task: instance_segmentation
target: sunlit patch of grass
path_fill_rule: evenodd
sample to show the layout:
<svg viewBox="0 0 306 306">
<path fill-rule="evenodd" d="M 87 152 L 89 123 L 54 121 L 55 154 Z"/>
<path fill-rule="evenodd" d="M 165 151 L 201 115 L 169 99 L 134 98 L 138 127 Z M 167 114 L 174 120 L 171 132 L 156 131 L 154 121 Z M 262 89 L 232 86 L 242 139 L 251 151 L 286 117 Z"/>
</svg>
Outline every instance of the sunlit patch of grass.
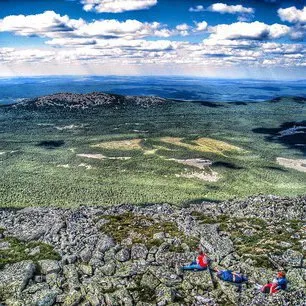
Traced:
<svg viewBox="0 0 306 306">
<path fill-rule="evenodd" d="M 46 259 L 53 260 L 60 260 L 60 255 L 56 252 L 52 246 L 42 242 L 24 242 L 14 237 L 5 237 L 2 241 L 6 242 L 10 245 L 8 248 L 0 250 L 0 269 L 4 267 L 7 263 L 8 264 L 19 262 L 25 260 L 31 260 L 35 262 Z M 31 255 L 30 251 L 35 248 L 39 248 L 39 252 L 35 253 L 36 254 Z"/>
<path fill-rule="evenodd" d="M 138 215 L 131 213 L 126 213 L 119 215 L 105 215 L 101 217 L 109 221 L 102 226 L 101 230 L 115 239 L 118 244 L 124 239 L 131 237 L 132 243 L 141 243 L 145 244 L 149 248 L 153 246 L 160 246 L 163 240 L 154 238 L 154 234 L 161 232 L 165 233 L 169 238 L 177 238 L 181 240 L 181 243 L 186 243 L 189 247 L 194 248 L 198 243 L 197 239 L 193 237 L 187 237 L 183 232 L 179 230 L 177 226 L 174 222 L 162 221 L 158 221 L 146 216 Z M 181 250 L 174 247 L 173 250 L 174 251 L 180 252 Z"/>
<path fill-rule="evenodd" d="M 203 137 L 197 139 L 192 141 L 186 142 L 185 142 L 183 138 L 175 137 L 164 137 L 160 139 L 160 140 L 167 143 L 174 144 L 174 145 L 201 152 L 208 152 L 216 154 L 220 154 L 223 155 L 230 152 L 234 152 L 238 153 L 243 151 L 241 149 L 225 142 L 209 138 Z"/>
<path fill-rule="evenodd" d="M 94 145 L 92 145 L 92 147 L 97 148 L 109 149 L 124 150 L 140 150 L 142 149 L 141 145 L 142 139 L 128 139 L 124 140 L 118 140 L 114 141 L 104 142 Z"/>
</svg>

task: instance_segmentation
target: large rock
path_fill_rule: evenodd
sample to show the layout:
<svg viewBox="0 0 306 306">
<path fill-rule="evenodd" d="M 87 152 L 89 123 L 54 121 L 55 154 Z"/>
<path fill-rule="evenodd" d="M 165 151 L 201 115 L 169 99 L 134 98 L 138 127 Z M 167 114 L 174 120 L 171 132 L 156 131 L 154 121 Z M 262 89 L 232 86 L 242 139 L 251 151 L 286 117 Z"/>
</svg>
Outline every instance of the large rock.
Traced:
<svg viewBox="0 0 306 306">
<path fill-rule="evenodd" d="M 201 289 L 207 291 L 212 291 L 214 288 L 213 282 L 210 274 L 209 271 L 201 271 L 197 272 L 189 271 L 185 271 L 184 274 L 182 285 L 181 284 L 182 289 L 187 291 L 196 288 Z"/>
<path fill-rule="evenodd" d="M 131 251 L 131 258 L 134 259 L 146 259 L 148 252 L 148 250 L 146 246 L 142 244 L 136 244 L 132 246 Z"/>
<path fill-rule="evenodd" d="M 115 258 L 119 261 L 121 262 L 125 262 L 129 260 L 130 258 L 130 250 L 127 248 L 122 248 L 124 249 L 119 250 L 116 254 Z"/>
<path fill-rule="evenodd" d="M 63 267 L 63 273 L 67 282 L 68 287 L 71 292 L 75 292 L 74 291 L 79 289 L 80 288 L 80 284 L 79 277 L 76 266 L 72 264 L 71 265 L 67 265 Z"/>
<path fill-rule="evenodd" d="M 306 283 L 304 279 L 303 280 L 303 275 L 304 269 L 293 269 L 288 271 L 286 276 L 288 280 L 288 287 L 290 291 L 292 291 L 303 288 L 306 288 Z"/>
<path fill-rule="evenodd" d="M 89 247 L 85 247 L 80 253 L 79 255 L 80 259 L 84 262 L 89 262 L 92 257 L 92 251 Z"/>
<path fill-rule="evenodd" d="M 240 285 L 232 283 L 225 282 L 223 281 L 219 281 L 219 285 L 222 291 L 225 295 L 229 301 L 235 305 L 239 305 L 240 300 L 242 292 L 247 296 L 245 293 L 246 293 L 246 290 L 245 285 Z"/>
<path fill-rule="evenodd" d="M 286 264 L 284 265 L 295 267 L 301 267 L 303 262 L 303 254 L 300 253 L 300 252 L 289 249 L 283 254 L 282 259 L 282 261 Z"/>
<path fill-rule="evenodd" d="M 155 289 L 160 283 L 160 281 L 156 276 L 151 273 L 153 272 L 147 271 L 142 277 L 141 282 L 141 286 L 148 287 Z"/>
<path fill-rule="evenodd" d="M 102 253 L 106 252 L 107 251 L 115 245 L 114 239 L 106 235 L 102 236 L 104 237 L 99 238 L 101 239 L 97 242 L 96 250 Z"/>
<path fill-rule="evenodd" d="M 197 230 L 201 236 L 201 240 L 200 242 L 203 248 L 208 251 L 209 254 L 213 256 L 218 260 L 220 260 L 226 256 L 234 251 L 234 247 L 232 242 L 228 237 L 220 236 L 218 232 L 218 225 L 216 224 L 205 224 L 198 226 Z"/>
<path fill-rule="evenodd" d="M 73 290 L 69 292 L 68 293 L 65 297 L 65 299 L 63 305 L 64 306 L 76 306 L 80 305 L 80 302 L 82 298 L 82 293 L 79 291 Z"/>
<path fill-rule="evenodd" d="M 21 298 L 22 301 L 24 305 L 31 306 L 50 306 L 54 305 L 57 296 L 60 292 L 60 290 L 53 289 L 49 289 L 47 285 L 43 284 L 42 285 L 40 289 L 39 286 L 35 285 L 29 287 L 24 293 Z"/>
<path fill-rule="evenodd" d="M 107 276 L 111 276 L 115 274 L 116 270 L 116 266 L 115 262 L 107 262 L 104 266 L 100 267 L 99 270 L 100 271 L 105 275 Z"/>
<path fill-rule="evenodd" d="M 33 262 L 29 261 L 23 261 L 18 263 L 7 265 L 4 270 L 0 271 L 0 296 L 3 300 L 14 297 L 18 297 L 18 296 L 26 286 L 28 282 L 33 276 L 36 268 Z"/>
<path fill-rule="evenodd" d="M 10 244 L 8 241 L 0 241 L 0 250 L 5 250 L 9 249 L 11 245 Z"/>
<path fill-rule="evenodd" d="M 162 284 L 161 284 L 156 288 L 155 292 L 156 292 L 157 305 L 160 306 L 162 306 L 171 304 L 174 300 L 175 295 L 174 294 L 174 290 Z"/>
<path fill-rule="evenodd" d="M 39 260 L 38 263 L 40 267 L 41 273 L 44 274 L 55 273 L 59 273 L 61 271 L 61 267 L 59 262 L 58 261 L 50 260 Z"/>
</svg>

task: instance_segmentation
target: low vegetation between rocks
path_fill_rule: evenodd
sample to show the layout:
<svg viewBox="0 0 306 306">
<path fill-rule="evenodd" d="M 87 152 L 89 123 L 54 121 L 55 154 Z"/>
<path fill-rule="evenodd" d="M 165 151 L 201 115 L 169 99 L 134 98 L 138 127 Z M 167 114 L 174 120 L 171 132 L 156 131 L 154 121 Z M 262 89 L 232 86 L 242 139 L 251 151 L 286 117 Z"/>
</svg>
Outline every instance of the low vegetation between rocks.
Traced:
<svg viewBox="0 0 306 306">
<path fill-rule="evenodd" d="M 80 305 L 84 306 L 97 305 L 234 305 L 305 305 L 306 297 L 306 230 L 305 226 L 306 214 L 305 208 L 306 198 L 282 198 L 271 196 L 259 196 L 241 200 L 235 200 L 218 203 L 206 203 L 190 205 L 180 208 L 165 204 L 140 207 L 129 205 L 114 206 L 110 208 L 86 207 L 75 209 L 43 208 L 28 208 L 20 210 L 0 209 L 0 305 L 14 306 L 18 305 Z M 181 273 L 176 267 L 189 263 L 196 256 L 195 248 L 200 245 L 212 258 L 212 266 L 238 271 L 247 274 L 250 281 L 239 288 L 232 284 L 220 282 L 211 271 Z M 262 294 L 255 288 L 254 283 L 263 284 L 272 280 L 278 269 L 285 269 L 289 283 L 288 290 L 271 296 Z"/>
</svg>

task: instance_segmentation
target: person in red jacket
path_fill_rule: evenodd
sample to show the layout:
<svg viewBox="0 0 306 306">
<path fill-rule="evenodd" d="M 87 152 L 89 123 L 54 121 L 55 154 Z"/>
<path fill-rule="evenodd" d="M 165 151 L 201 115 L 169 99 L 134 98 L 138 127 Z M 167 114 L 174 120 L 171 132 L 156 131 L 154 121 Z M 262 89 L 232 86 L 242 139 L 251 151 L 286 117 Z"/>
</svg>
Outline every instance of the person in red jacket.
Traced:
<svg viewBox="0 0 306 306">
<path fill-rule="evenodd" d="M 277 276 L 273 281 L 272 283 L 269 283 L 265 285 L 260 288 L 261 292 L 266 293 L 272 294 L 276 293 L 280 290 L 286 290 L 287 288 L 287 282 L 286 275 L 284 271 L 279 271 L 277 274 Z"/>
<path fill-rule="evenodd" d="M 208 269 L 209 261 L 208 255 L 201 250 L 198 250 L 198 255 L 196 261 L 194 261 L 189 265 L 181 267 L 181 270 L 185 271 L 187 270 L 196 271 L 200 271 Z"/>
</svg>

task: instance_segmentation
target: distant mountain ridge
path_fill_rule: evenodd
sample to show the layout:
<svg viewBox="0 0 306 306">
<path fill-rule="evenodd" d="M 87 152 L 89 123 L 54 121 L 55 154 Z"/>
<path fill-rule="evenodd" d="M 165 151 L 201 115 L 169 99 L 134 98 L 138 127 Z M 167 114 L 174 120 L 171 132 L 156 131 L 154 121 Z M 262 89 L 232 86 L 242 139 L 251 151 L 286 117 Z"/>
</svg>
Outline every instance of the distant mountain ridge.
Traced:
<svg viewBox="0 0 306 306">
<path fill-rule="evenodd" d="M 135 105 L 146 108 L 158 105 L 162 105 L 170 101 L 179 102 L 185 102 L 198 103 L 203 106 L 216 108 L 221 107 L 226 107 L 227 104 L 238 105 L 246 105 L 253 102 L 216 102 L 197 100 L 184 100 L 165 98 L 154 96 L 139 96 L 112 94 L 100 92 L 83 93 L 76 93 L 65 92 L 61 93 L 57 93 L 34 98 L 20 99 L 17 103 L 13 104 L 0 105 L 0 106 L 5 107 L 21 108 L 33 110 L 37 109 L 50 108 L 79 109 L 86 109 L 101 106 L 115 107 L 131 105 Z M 273 99 L 267 100 L 264 102 L 272 103 L 279 103 L 284 102 L 288 99 L 295 103 L 302 104 L 306 104 L 306 98 L 299 96 L 286 96 L 282 97 L 277 97 Z M 256 102 L 259 103 L 264 103 L 262 102 Z"/>
<path fill-rule="evenodd" d="M 167 100 L 162 98 L 149 96 L 126 96 L 114 94 L 108 94 L 100 92 L 94 92 L 90 93 L 83 94 L 73 93 L 60 93 L 49 95 L 39 97 L 31 99 L 25 99 L 21 102 L 12 106 L 19 109 L 21 107 L 26 108 L 30 108 L 37 109 L 47 107 L 55 107 L 75 109 L 84 109 L 93 107 L 98 106 L 111 106 L 134 105 L 138 105 L 142 107 L 151 107 L 149 106 L 164 104 Z"/>
</svg>

